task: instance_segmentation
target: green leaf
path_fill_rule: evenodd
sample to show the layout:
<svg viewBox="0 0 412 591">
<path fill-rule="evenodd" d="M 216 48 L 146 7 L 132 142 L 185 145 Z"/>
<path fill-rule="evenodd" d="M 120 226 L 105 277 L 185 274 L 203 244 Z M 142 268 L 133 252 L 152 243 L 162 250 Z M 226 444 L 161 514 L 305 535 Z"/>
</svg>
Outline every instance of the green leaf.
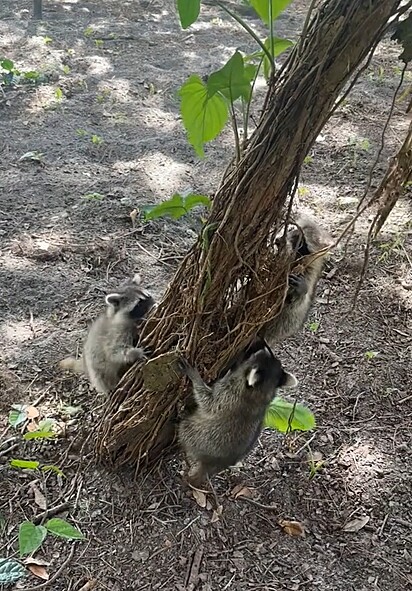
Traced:
<svg viewBox="0 0 412 591">
<path fill-rule="evenodd" d="M 46 529 L 53 535 L 67 539 L 75 539 L 82 540 L 86 537 L 76 528 L 65 521 L 59 518 L 52 518 L 45 523 Z"/>
<path fill-rule="evenodd" d="M 177 0 L 177 6 L 181 25 L 183 29 L 187 28 L 196 21 L 199 15 L 200 11 L 200 0 Z"/>
<path fill-rule="evenodd" d="M 63 97 L 63 92 L 60 87 L 57 87 L 55 91 L 55 97 L 57 101 L 61 101 Z"/>
<path fill-rule="evenodd" d="M 9 72 L 12 72 L 14 69 L 14 64 L 12 60 L 5 58 L 0 61 L 0 66 L 5 70 Z"/>
<path fill-rule="evenodd" d="M 292 40 L 285 38 L 273 37 L 273 57 L 276 58 L 289 48 L 295 44 Z M 263 54 L 263 51 L 259 53 L 261 56 L 263 55 L 263 71 L 265 79 L 268 80 L 270 76 L 271 72 L 271 64 L 266 54 Z M 270 38 L 269 36 L 264 42 L 265 47 L 271 52 L 272 48 Z"/>
<path fill-rule="evenodd" d="M 55 473 L 59 476 L 60 476 L 64 477 L 64 473 L 62 471 L 58 466 L 52 465 L 45 465 L 43 466 L 42 466 L 41 470 L 45 472 L 51 471 Z"/>
<path fill-rule="evenodd" d="M 21 556 L 34 553 L 41 545 L 47 535 L 47 531 L 45 527 L 41 526 L 35 526 L 31 521 L 26 521 L 21 523 L 19 527 L 19 552 Z"/>
<path fill-rule="evenodd" d="M 24 78 L 27 80 L 36 80 L 38 79 L 40 75 L 39 72 L 35 71 L 29 71 L 24 73 Z"/>
<path fill-rule="evenodd" d="M 282 433 L 286 433 L 288 429 L 293 431 L 295 430 L 306 431 L 314 429 L 316 425 L 315 417 L 311 411 L 306 407 L 299 403 L 295 405 L 277 396 L 270 404 L 267 410 L 264 421 L 264 426 L 280 431 Z M 290 419 L 293 412 L 293 416 L 291 422 Z"/>
<path fill-rule="evenodd" d="M 16 582 L 22 578 L 27 576 L 29 574 L 24 567 L 14 559 L 0 558 L 0 585 L 10 585 Z"/>
<path fill-rule="evenodd" d="M 33 469 L 33 470 L 38 468 L 40 464 L 38 461 L 29 461 L 17 459 L 14 459 L 10 460 L 10 466 L 12 467 L 24 469 Z"/>
<path fill-rule="evenodd" d="M 229 101 L 233 102 L 242 96 L 248 102 L 251 90 L 249 77 L 246 75 L 243 57 L 237 50 L 234 54 L 223 67 L 223 68 L 211 74 L 207 81 L 207 87 L 210 98 L 218 92 L 222 93 Z"/>
<path fill-rule="evenodd" d="M 41 439 L 47 439 L 52 438 L 56 436 L 56 433 L 55 433 L 51 431 L 36 431 L 32 432 L 29 432 L 24 434 L 23 438 L 26 440 Z"/>
<path fill-rule="evenodd" d="M 206 86 L 198 75 L 192 75 L 183 85 L 180 89 L 179 93 L 181 100 L 180 110 L 184 126 L 188 134 L 188 140 L 200 157 L 204 156 L 203 144 L 207 142 L 213 140 L 223 129 L 228 119 L 228 109 L 227 104 L 224 98 L 218 94 L 210 97 Z"/>
<path fill-rule="evenodd" d="M 153 206 L 146 206 L 144 209 L 144 217 L 145 221 L 151 220 L 166 216 L 172 217 L 174 219 L 178 219 L 187 213 L 196 206 L 201 205 L 209 207 L 211 203 L 210 199 L 206 196 L 193 194 L 189 194 L 185 196 L 176 193 L 168 200 L 164 201 L 157 205 Z"/>
<path fill-rule="evenodd" d="M 15 427 L 22 423 L 26 420 L 27 415 L 26 414 L 26 406 L 22 405 L 14 405 L 16 406 L 12 406 L 13 410 L 10 411 L 8 420 L 10 425 L 10 426 Z"/>
<path fill-rule="evenodd" d="M 285 9 L 293 0 L 249 0 L 250 4 L 265 24 L 269 24 L 270 13 L 269 8 L 269 2 L 271 2 L 271 9 L 272 21 L 276 19 Z"/>
</svg>

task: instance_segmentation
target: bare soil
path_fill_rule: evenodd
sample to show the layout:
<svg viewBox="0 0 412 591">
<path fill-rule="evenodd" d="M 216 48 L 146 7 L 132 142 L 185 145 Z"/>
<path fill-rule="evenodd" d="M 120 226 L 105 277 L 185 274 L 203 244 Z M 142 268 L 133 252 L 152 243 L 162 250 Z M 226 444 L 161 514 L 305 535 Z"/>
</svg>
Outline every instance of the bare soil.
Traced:
<svg viewBox="0 0 412 591">
<path fill-rule="evenodd" d="M 50 508 L 66 503 L 57 515 L 78 526 L 88 540 L 76 543 L 49 537 L 35 556 L 45 560 L 51 578 L 45 586 L 31 574 L 22 587 L 72 591 L 92 588 L 112 591 L 169 590 L 248 590 L 391 591 L 412 588 L 412 412 L 411 381 L 412 235 L 410 194 L 403 197 L 371 252 L 370 266 L 354 312 L 349 313 L 361 269 L 369 217 L 360 220 L 346 249 L 336 250 L 323 277 L 307 327 L 277 351 L 285 366 L 300 378 L 299 397 L 317 413 L 317 432 L 289 440 L 267 431 L 243 465 L 216 477 L 205 509 L 181 485 L 182 458 L 175 455 L 156 469 L 135 479 L 132 468 L 116 474 L 102 468 L 82 448 L 83 439 L 94 430 L 102 404 L 83 379 L 59 373 L 56 362 L 80 348 L 89 323 L 103 308 L 104 294 L 137 270 L 159 298 L 185 252 L 193 242 L 201 222 L 195 212 L 180 221 L 133 222 L 130 212 L 189 188 L 212 196 L 232 151 L 231 130 L 207 147 L 207 158 L 200 162 L 189 147 L 179 118 L 176 90 L 190 73 L 204 75 L 219 67 L 235 48 L 253 49 L 244 33 L 221 12 L 204 4 L 200 21 L 187 32 L 179 29 L 172 1 L 44 0 L 44 22 L 30 20 L 31 1 L 2 0 L 0 7 L 0 55 L 12 59 L 21 71 L 35 70 L 47 75 L 42 85 L 5 88 L 0 97 L 0 465 L 1 557 L 17 556 L 18 524 L 43 512 L 33 496 L 36 486 Z M 318 139 L 303 170 L 298 201 L 337 236 L 355 210 L 380 147 L 382 132 L 400 76 L 399 48 L 388 37 L 379 45 L 374 59 Z M 63 430 L 55 442 L 22 441 L 22 432 L 7 425 L 12 404 L 33 404 L 43 418 L 55 418 Z M 402 102 L 397 102 L 386 133 L 385 144 L 372 178 L 372 188 L 377 186 L 391 156 L 399 146 L 408 126 Z M 296 40 L 308 2 L 297 0 L 279 20 L 277 33 Z M 11 457 L 58 465 L 66 477 L 9 468 Z M 305 537 L 291 536 L 278 524 L 282 520 L 298 521 L 305 528 Z M 234 495 L 235 486 L 242 485 L 261 506 Z M 363 520 L 361 530 L 347 533 L 344 527 L 357 518 Z M 37 152 L 39 160 L 19 159 L 28 152 Z M 258 22 L 246 11 L 243 16 L 260 31 Z"/>
</svg>

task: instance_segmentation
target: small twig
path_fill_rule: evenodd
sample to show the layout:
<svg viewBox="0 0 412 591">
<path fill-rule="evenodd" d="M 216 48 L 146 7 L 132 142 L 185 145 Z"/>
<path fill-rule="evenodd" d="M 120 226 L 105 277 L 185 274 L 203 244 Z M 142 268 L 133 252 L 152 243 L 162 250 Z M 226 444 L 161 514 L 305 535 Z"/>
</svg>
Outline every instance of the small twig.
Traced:
<svg viewBox="0 0 412 591">
<path fill-rule="evenodd" d="M 389 517 L 389 513 L 387 513 L 384 518 L 380 528 L 379 529 L 378 533 L 378 537 L 381 537 L 383 533 L 383 531 L 387 522 Z"/>
<path fill-rule="evenodd" d="M 248 497 L 244 496 L 240 496 L 235 499 L 236 500 L 241 499 L 260 508 L 270 511 L 279 511 L 278 507 L 274 505 L 269 505 L 261 503 L 260 502 Z"/>
<path fill-rule="evenodd" d="M 1 451 L 0 452 L 0 457 L 7 455 L 9 453 L 14 450 L 19 448 L 19 443 L 16 443 Z"/>
<path fill-rule="evenodd" d="M 79 587 L 78 591 L 89 591 L 95 587 L 97 583 L 97 581 L 96 579 L 92 579 L 89 581 L 84 585 L 80 588 Z"/>
<path fill-rule="evenodd" d="M 29 322 L 30 328 L 33 334 L 34 339 L 36 336 L 36 332 L 34 324 L 34 319 L 32 310 L 29 307 L 29 317 L 30 315 Z"/>
<path fill-rule="evenodd" d="M 400 525 L 402 525 L 409 528 L 412 528 L 412 522 L 405 520 L 401 518 L 392 517 L 391 520 Z"/>
<path fill-rule="evenodd" d="M 60 504 L 50 508 L 34 517 L 32 521 L 36 525 L 40 523 L 45 519 L 60 513 L 70 508 L 71 504 L 69 501 L 67 501 Z"/>
<path fill-rule="evenodd" d="M 310 446 L 310 445 L 315 438 L 316 437 L 316 433 L 308 440 L 295 452 L 295 456 L 297 456 L 305 449 Z"/>
<path fill-rule="evenodd" d="M 73 542 L 73 545 L 68 557 L 62 564 L 53 576 L 47 581 L 39 585 L 32 587 L 22 589 L 22 591 L 37 591 L 43 589 L 47 587 L 57 579 L 58 579 L 61 574 L 66 567 L 72 559 L 75 552 L 76 546 Z"/>
</svg>

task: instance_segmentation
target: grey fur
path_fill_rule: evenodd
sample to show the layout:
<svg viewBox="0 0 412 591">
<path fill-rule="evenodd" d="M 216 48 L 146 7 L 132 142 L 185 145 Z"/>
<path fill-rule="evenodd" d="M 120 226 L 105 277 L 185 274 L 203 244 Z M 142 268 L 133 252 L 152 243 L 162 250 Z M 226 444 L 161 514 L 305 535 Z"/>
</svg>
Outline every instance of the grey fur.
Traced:
<svg viewBox="0 0 412 591">
<path fill-rule="evenodd" d="M 197 407 L 179 423 L 178 434 L 179 442 L 185 453 L 190 467 L 188 477 L 190 483 L 195 486 L 200 486 L 205 479 L 235 464 L 249 453 L 255 444 L 260 434 L 266 410 L 279 387 L 293 387 L 297 385 L 296 377 L 284 371 L 279 360 L 275 358 L 268 347 L 264 346 L 239 362 L 222 377 L 210 385 L 205 384 L 197 370 L 190 366 L 187 361 L 182 361 L 182 370 L 192 382 L 194 400 Z"/>
<path fill-rule="evenodd" d="M 128 281 L 119 291 L 105 296 L 107 307 L 104 313 L 92 324 L 84 345 L 83 355 L 81 359 L 68 358 L 59 362 L 62 368 L 86 374 L 92 386 L 100 393 L 108 393 L 115 388 L 121 378 L 127 370 L 134 362 L 145 358 L 145 352 L 140 348 L 135 346 L 138 340 L 142 321 L 155 303 L 150 293 L 142 288 L 140 276 L 136 275 L 132 281 Z"/>
<path fill-rule="evenodd" d="M 315 298 L 316 290 L 328 253 L 326 252 L 316 257 L 312 257 L 300 275 L 290 274 L 289 279 L 289 288 L 284 305 L 280 313 L 262 329 L 261 334 L 267 342 L 271 346 L 293 335 L 301 329 L 307 319 L 310 308 Z M 332 245 L 332 239 L 328 233 L 318 225 L 316 221 L 306 215 L 300 214 L 295 220 L 297 228 L 290 229 L 287 236 L 287 249 L 293 250 L 301 239 L 301 244 L 295 253 L 295 260 L 302 259 L 302 263 L 305 264 L 305 256 L 310 255 Z"/>
</svg>

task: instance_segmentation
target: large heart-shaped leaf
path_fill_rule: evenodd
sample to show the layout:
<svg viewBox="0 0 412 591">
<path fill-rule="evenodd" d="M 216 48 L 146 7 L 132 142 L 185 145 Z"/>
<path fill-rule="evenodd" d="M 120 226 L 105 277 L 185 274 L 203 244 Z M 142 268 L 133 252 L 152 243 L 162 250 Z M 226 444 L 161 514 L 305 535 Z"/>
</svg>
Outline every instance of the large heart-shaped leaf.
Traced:
<svg viewBox="0 0 412 591">
<path fill-rule="evenodd" d="M 236 51 L 234 54 L 222 68 L 209 76 L 207 83 L 207 87 L 210 98 L 218 92 L 222 93 L 227 99 L 233 102 L 242 96 L 245 100 L 249 101 L 251 89 L 249 76 L 245 71 L 244 61 L 240 52 Z"/>
<path fill-rule="evenodd" d="M 185 29 L 187 28 L 196 21 L 199 15 L 200 11 L 200 0 L 177 0 L 177 6 L 180 20 L 182 28 Z"/>
<path fill-rule="evenodd" d="M 285 9 L 293 0 L 249 0 L 250 5 L 251 5 L 265 24 L 269 24 L 270 18 L 270 11 L 269 9 L 271 1 L 271 13 L 272 21 L 276 19 Z"/>
<path fill-rule="evenodd" d="M 200 157 L 204 156 L 203 144 L 212 140 L 223 130 L 228 118 L 228 108 L 225 99 L 217 93 L 210 97 L 207 87 L 198 75 L 192 75 L 183 85 L 180 89 L 179 93 L 181 100 L 180 110 L 184 126 L 188 134 L 188 140 Z"/>
<path fill-rule="evenodd" d="M 157 205 L 144 207 L 144 218 L 146 221 L 155 219 L 166 216 L 171 217 L 174 219 L 178 219 L 187 213 L 196 206 L 202 205 L 203 206 L 210 207 L 211 202 L 209 197 L 202 195 L 193 194 L 183 195 L 176 193 L 168 200 L 162 202 Z"/>
<path fill-rule="evenodd" d="M 285 400 L 280 397 L 276 397 L 270 404 L 266 412 L 264 422 L 264 426 L 274 429 L 283 433 L 296 430 L 305 431 L 314 429 L 316 425 L 316 421 L 312 412 L 306 407 L 299 403 L 294 404 Z"/>
<path fill-rule="evenodd" d="M 47 534 L 47 530 L 42 526 L 37 526 L 29 521 L 25 521 L 20 524 L 19 529 L 19 550 L 20 556 L 34 553 L 41 545 L 45 538 Z"/>
</svg>

